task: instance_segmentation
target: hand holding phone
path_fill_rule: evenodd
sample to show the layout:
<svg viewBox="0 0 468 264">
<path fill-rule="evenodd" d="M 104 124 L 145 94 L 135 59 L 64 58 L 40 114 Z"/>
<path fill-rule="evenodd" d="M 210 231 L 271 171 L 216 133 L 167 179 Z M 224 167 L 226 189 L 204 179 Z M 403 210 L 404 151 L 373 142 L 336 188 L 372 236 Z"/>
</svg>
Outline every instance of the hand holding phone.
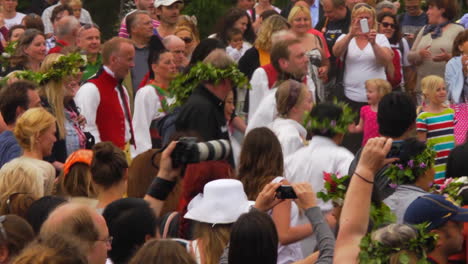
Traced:
<svg viewBox="0 0 468 264">
<path fill-rule="evenodd" d="M 279 199 L 296 199 L 297 197 L 297 196 L 292 186 L 288 185 L 281 185 L 276 191 L 276 197 Z"/>
<path fill-rule="evenodd" d="M 362 19 L 358 22 L 360 22 L 361 32 L 364 33 L 369 33 L 370 29 L 369 28 L 368 20 L 365 18 L 363 19 Z"/>
</svg>

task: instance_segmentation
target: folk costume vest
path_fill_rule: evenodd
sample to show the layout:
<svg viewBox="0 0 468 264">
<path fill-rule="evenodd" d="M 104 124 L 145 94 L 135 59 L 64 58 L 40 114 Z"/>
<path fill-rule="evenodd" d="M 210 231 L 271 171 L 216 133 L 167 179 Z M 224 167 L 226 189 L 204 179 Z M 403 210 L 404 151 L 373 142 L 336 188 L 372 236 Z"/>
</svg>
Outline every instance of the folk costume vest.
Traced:
<svg viewBox="0 0 468 264">
<path fill-rule="evenodd" d="M 87 81 L 93 83 L 97 88 L 99 92 L 101 100 L 97 109 L 96 118 L 96 123 L 102 141 L 111 141 L 119 148 L 124 149 L 126 144 L 125 139 L 125 120 L 127 120 L 130 126 L 130 130 L 131 136 L 130 143 L 134 145 L 134 135 L 131 116 L 131 113 L 127 96 L 125 94 L 124 89 L 120 82 L 109 74 L 102 68 L 101 68 L 94 78 Z M 125 111 L 123 110 L 119 100 L 119 96 L 124 105 Z"/>
</svg>

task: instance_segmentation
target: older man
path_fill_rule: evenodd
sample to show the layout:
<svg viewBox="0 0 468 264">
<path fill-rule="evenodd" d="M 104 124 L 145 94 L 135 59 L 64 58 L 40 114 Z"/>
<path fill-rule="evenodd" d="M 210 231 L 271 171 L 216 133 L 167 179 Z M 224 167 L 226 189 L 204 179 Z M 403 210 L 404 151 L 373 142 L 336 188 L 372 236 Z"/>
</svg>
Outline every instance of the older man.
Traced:
<svg viewBox="0 0 468 264">
<path fill-rule="evenodd" d="M 181 39 L 178 37 L 174 35 L 170 35 L 163 39 L 163 43 L 166 48 L 167 49 L 173 54 L 174 58 L 174 62 L 176 65 L 179 72 L 182 72 L 184 68 L 188 65 L 188 59 L 186 55 L 185 54 L 185 42 Z"/>
<path fill-rule="evenodd" d="M 59 53 L 65 47 L 69 46 L 74 47 L 76 43 L 78 32 L 80 28 L 80 24 L 78 20 L 73 16 L 66 16 L 62 18 L 57 22 L 56 33 L 56 43 L 55 47 L 51 48 L 48 53 Z"/>
<path fill-rule="evenodd" d="M 44 10 L 42 14 L 42 18 L 44 25 L 45 29 L 44 32 L 49 38 L 53 33 L 53 26 L 50 19 L 52 12 L 54 8 L 60 5 L 62 5 L 69 4 L 70 0 L 58 0 L 60 1 L 56 4 L 51 6 Z M 81 15 L 79 21 L 84 24 L 92 24 L 92 20 L 90 14 L 87 10 L 83 9 L 81 11 Z"/>
<path fill-rule="evenodd" d="M 112 237 L 109 236 L 109 233 L 105 219 L 94 209 L 82 204 L 72 203 L 67 203 L 55 209 L 48 217 L 41 228 L 40 235 L 42 237 L 47 237 L 54 234 L 68 235 L 77 239 L 85 246 L 88 263 L 93 264 L 105 264 L 107 259 L 107 251 L 111 249 Z"/>
<path fill-rule="evenodd" d="M 98 25 L 87 24 L 89 25 L 82 26 L 78 32 L 77 40 L 76 41 L 76 45 L 86 54 L 87 58 L 87 63 L 86 68 L 83 73 L 82 81 L 86 81 L 97 72 L 102 65 L 102 57 L 100 53 L 101 43 L 101 34 Z"/>
<path fill-rule="evenodd" d="M 135 66 L 131 70 L 131 82 L 132 88 L 129 92 L 131 98 L 133 98 L 140 84 L 144 77 L 149 71 L 148 60 L 150 52 L 150 48 L 149 46 L 151 38 L 153 34 L 153 27 L 151 22 L 151 18 L 148 12 L 144 11 L 136 11 L 126 17 L 126 22 L 131 41 L 133 42 L 135 50 Z"/>
<path fill-rule="evenodd" d="M 123 19 L 120 26 L 119 33 L 119 37 L 128 38 L 129 38 L 129 35 L 126 22 L 126 18 L 131 14 L 136 11 L 145 11 L 151 14 L 153 13 L 155 8 L 154 5 L 154 0 L 134 0 L 135 5 L 136 9 L 128 13 Z M 153 29 L 153 33 L 157 33 L 156 29 L 160 24 L 159 20 L 154 19 L 151 21 Z"/>
<path fill-rule="evenodd" d="M 75 101 L 80 108 L 87 121 L 87 129 L 95 137 L 96 143 L 103 141 L 110 141 L 120 148 L 128 151 L 130 144 L 134 142 L 131 118 L 131 112 L 128 93 L 120 83 L 134 65 L 135 50 L 133 44 L 130 40 L 118 37 L 114 37 L 103 45 L 102 52 L 103 62 L 104 66 L 100 69 L 98 73 L 80 88 L 75 97 Z"/>
</svg>

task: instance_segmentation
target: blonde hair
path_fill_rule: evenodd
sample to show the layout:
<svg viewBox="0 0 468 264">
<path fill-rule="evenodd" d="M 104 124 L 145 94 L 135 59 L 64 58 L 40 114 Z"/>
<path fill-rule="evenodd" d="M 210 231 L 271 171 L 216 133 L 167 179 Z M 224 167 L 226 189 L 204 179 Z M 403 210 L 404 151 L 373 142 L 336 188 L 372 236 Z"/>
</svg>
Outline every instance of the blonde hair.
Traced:
<svg viewBox="0 0 468 264">
<path fill-rule="evenodd" d="M 205 256 L 205 260 L 204 264 L 215 264 L 219 263 L 219 260 L 224 251 L 224 249 L 229 242 L 231 229 L 231 224 L 217 224 L 213 226 L 213 224 L 197 222 L 195 231 L 197 239 L 203 243 L 198 243 L 201 254 Z"/>
<path fill-rule="evenodd" d="M 288 29 L 290 26 L 286 19 L 279 15 L 274 15 L 267 18 L 262 24 L 257 35 L 254 45 L 257 49 L 260 49 L 266 51 L 270 51 L 272 46 L 272 37 L 273 33 L 283 30 Z"/>
<path fill-rule="evenodd" d="M 19 145 L 25 150 L 32 151 L 36 144 L 36 137 L 42 134 L 53 126 L 55 126 L 56 118 L 46 110 L 43 108 L 39 107 L 37 108 L 33 108 L 28 110 L 19 117 L 16 123 L 14 130 L 14 134 L 17 140 Z"/>
<path fill-rule="evenodd" d="M 312 28 L 312 18 L 309 10 L 303 6 L 299 5 L 297 5 L 293 7 L 290 12 L 287 19 L 289 23 L 292 23 L 293 19 L 301 12 L 305 13 L 305 15 L 309 18 L 310 28 Z"/>
<path fill-rule="evenodd" d="M 438 89 L 440 85 L 444 85 L 445 83 L 444 79 L 438 76 L 434 75 L 430 75 L 428 76 L 427 76 L 421 80 L 421 90 L 423 94 L 426 99 Z"/>
<path fill-rule="evenodd" d="M 366 88 L 370 85 L 372 85 L 376 87 L 378 91 L 380 98 L 381 98 L 392 91 L 392 87 L 390 83 L 388 81 L 381 79 L 375 78 L 377 79 L 370 79 L 365 82 Z"/>
<path fill-rule="evenodd" d="M 372 15 L 373 19 L 373 24 L 372 28 L 368 28 L 371 30 L 377 30 L 378 27 L 377 16 L 375 9 L 371 6 L 367 4 L 358 3 L 354 8 L 353 8 L 351 16 L 351 21 L 352 21 L 358 16 L 364 13 L 367 13 Z M 350 28 L 350 32 L 353 24 L 354 23 L 351 23 Z"/>
<path fill-rule="evenodd" d="M 292 80 L 283 81 L 279 86 L 275 96 L 277 105 L 278 116 L 283 117 L 287 117 L 291 109 L 296 106 L 300 104 L 305 100 L 306 96 L 309 91 L 305 84 Z M 299 89 L 299 91 L 293 91 Z"/>
<path fill-rule="evenodd" d="M 0 171 L 0 214 L 3 215 L 7 213 L 9 209 L 6 202 L 13 193 L 21 193 L 30 194 L 35 200 L 45 195 L 45 180 L 42 175 L 40 169 L 39 171 L 33 159 L 14 159 L 4 165 Z"/>
<path fill-rule="evenodd" d="M 177 32 L 178 33 L 182 31 L 186 31 L 190 33 L 193 40 L 191 41 L 196 41 L 194 42 L 199 43 L 199 36 L 194 33 L 192 28 L 187 25 L 177 25 L 175 30 L 173 34 L 177 36 Z"/>
<path fill-rule="evenodd" d="M 82 6 L 82 1 L 80 0 L 71 0 L 68 5 L 71 6 L 75 5 L 80 6 L 82 7 L 83 5 Z"/>
<path fill-rule="evenodd" d="M 63 79 L 61 80 L 50 80 L 39 88 L 39 95 L 46 97 L 57 120 L 58 134 L 60 139 L 64 139 L 65 135 L 65 119 L 64 96 L 64 87 L 65 83 Z M 59 59 L 59 58 L 65 56 L 57 53 L 53 53 L 48 55 L 47 55 L 41 65 L 40 70 L 41 73 L 44 73 L 50 70 L 53 66 Z"/>
</svg>

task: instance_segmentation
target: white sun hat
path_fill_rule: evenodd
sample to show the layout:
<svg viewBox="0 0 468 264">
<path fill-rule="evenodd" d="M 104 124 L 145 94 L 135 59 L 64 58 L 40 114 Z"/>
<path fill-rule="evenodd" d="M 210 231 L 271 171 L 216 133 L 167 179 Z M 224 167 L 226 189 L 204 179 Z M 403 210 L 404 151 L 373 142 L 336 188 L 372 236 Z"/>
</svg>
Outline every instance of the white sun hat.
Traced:
<svg viewBox="0 0 468 264">
<path fill-rule="evenodd" d="M 222 179 L 209 182 L 204 187 L 204 191 L 192 199 L 188 205 L 188 210 L 184 217 L 188 219 L 211 224 L 226 224 L 233 223 L 244 213 L 248 212 L 250 207 L 255 202 L 249 202 L 243 188 L 242 184 L 239 180 L 231 179 Z"/>
<path fill-rule="evenodd" d="M 161 6 L 169 6 L 177 2 L 183 3 L 183 1 L 181 0 L 155 0 L 154 5 L 155 8 L 157 8 Z"/>
</svg>

